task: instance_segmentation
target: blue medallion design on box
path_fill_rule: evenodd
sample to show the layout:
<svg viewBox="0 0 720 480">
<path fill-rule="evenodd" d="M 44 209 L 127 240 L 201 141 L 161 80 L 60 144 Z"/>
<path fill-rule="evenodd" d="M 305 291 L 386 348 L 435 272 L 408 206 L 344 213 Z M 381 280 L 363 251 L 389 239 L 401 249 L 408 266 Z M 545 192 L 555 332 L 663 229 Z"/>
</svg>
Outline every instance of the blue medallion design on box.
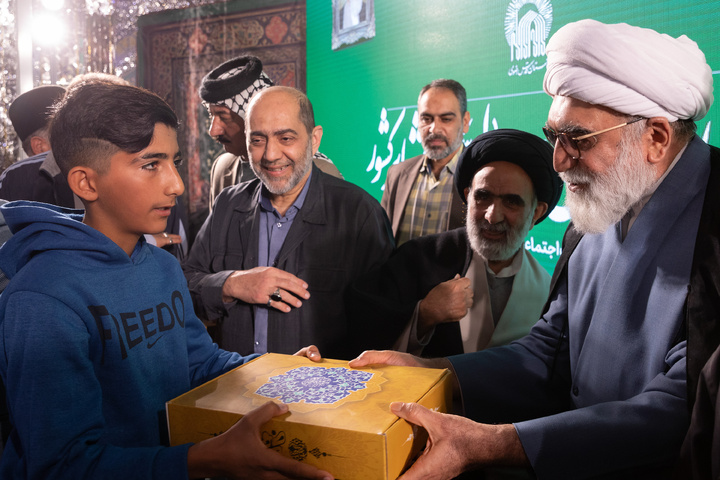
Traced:
<svg viewBox="0 0 720 480">
<path fill-rule="evenodd" d="M 256 390 L 256 394 L 271 398 L 275 398 L 285 403 L 297 403 L 303 401 L 312 404 L 331 404 L 343 399 L 352 393 L 366 388 L 366 383 L 373 377 L 373 373 L 341 367 L 335 368 L 311 367 L 298 367 L 280 375 L 270 377 L 269 381 Z"/>
</svg>

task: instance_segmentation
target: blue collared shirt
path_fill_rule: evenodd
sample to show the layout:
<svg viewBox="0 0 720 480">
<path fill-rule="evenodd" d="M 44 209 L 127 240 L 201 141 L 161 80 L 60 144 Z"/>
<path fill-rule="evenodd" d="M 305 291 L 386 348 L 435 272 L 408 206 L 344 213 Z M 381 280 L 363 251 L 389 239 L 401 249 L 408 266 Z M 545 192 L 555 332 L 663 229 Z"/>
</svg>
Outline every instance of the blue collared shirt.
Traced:
<svg viewBox="0 0 720 480">
<path fill-rule="evenodd" d="M 261 189 L 260 202 L 261 210 L 259 228 L 258 259 L 258 266 L 277 266 L 277 259 L 295 217 L 302 207 L 306 198 L 312 175 L 312 170 L 303 188 L 293 204 L 289 207 L 284 216 L 281 216 L 271 203 L 267 189 L 263 185 Z M 269 307 L 262 305 L 256 305 L 254 309 L 254 353 L 267 353 L 267 341 L 268 319 Z"/>
</svg>

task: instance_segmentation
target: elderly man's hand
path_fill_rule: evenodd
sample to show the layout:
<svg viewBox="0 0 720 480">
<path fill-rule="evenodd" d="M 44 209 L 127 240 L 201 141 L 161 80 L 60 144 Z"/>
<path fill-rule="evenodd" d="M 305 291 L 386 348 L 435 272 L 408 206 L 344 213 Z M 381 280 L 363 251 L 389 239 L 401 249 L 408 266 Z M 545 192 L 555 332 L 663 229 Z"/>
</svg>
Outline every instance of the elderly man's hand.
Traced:
<svg viewBox="0 0 720 480">
<path fill-rule="evenodd" d="M 373 365 L 379 366 L 386 365 L 405 366 L 431 368 L 445 368 L 453 372 L 451 362 L 446 358 L 422 358 L 406 353 L 388 350 L 380 351 L 369 350 L 364 352 L 356 358 L 347 363 L 352 368 L 360 368 Z M 459 384 L 456 376 L 452 372 L 453 393 L 457 398 L 459 395 Z"/>
<path fill-rule="evenodd" d="M 464 317 L 473 303 L 473 291 L 470 287 L 470 279 L 457 275 L 452 279 L 439 284 L 432 289 L 424 299 L 420 301 L 418 316 L 419 321 L 418 330 L 418 335 L 422 337 L 429 330 L 441 323 L 458 321 Z"/>
<path fill-rule="evenodd" d="M 256 267 L 249 270 L 235 271 L 227 278 L 223 286 L 222 293 L 224 302 L 231 302 L 234 298 L 250 304 L 264 304 L 286 313 L 290 312 L 292 307 L 299 308 L 302 304 L 301 299 L 307 300 L 310 296 L 307 283 L 292 274 L 273 267 Z"/>
<path fill-rule="evenodd" d="M 359 368 L 371 365 L 388 365 L 403 366 L 426 367 L 431 367 L 429 359 L 424 359 L 411 355 L 411 354 L 388 350 L 380 351 L 370 350 L 364 352 L 359 356 L 348 363 L 351 368 Z"/>
<path fill-rule="evenodd" d="M 303 348 L 294 354 L 296 356 L 301 356 L 309 358 L 312 362 L 321 362 L 322 358 L 318 348 L 314 345 L 310 345 Z"/>
<path fill-rule="evenodd" d="M 332 475 L 313 466 L 290 459 L 267 447 L 261 440 L 261 427 L 275 416 L 287 413 L 288 409 L 287 405 L 268 402 L 249 413 L 224 433 L 194 445 L 188 450 L 188 469 L 190 478 L 225 476 L 237 479 L 301 479 L 332 480 Z"/>
<path fill-rule="evenodd" d="M 529 466 L 528 461 L 514 427 L 510 425 L 492 425 L 480 424 L 463 417 L 435 412 L 414 403 L 405 403 L 395 402 L 390 405 L 391 412 L 412 423 L 426 429 L 429 438 L 424 452 L 413 465 L 399 480 L 414 480 L 425 479 L 432 480 L 451 479 L 470 469 L 495 465 L 516 466 Z"/>
</svg>

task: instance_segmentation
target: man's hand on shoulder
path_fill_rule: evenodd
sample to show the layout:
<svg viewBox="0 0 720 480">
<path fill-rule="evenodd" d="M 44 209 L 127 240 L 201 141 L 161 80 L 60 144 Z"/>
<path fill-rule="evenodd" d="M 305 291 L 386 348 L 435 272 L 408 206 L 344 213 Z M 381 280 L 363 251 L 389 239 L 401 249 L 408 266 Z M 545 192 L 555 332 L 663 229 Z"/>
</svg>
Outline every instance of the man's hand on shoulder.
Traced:
<svg viewBox="0 0 720 480">
<path fill-rule="evenodd" d="M 291 307 L 298 308 L 303 305 L 300 299 L 307 300 L 310 296 L 307 283 L 292 274 L 273 267 L 256 267 L 249 270 L 235 271 L 228 277 L 223 285 L 223 302 L 227 303 L 237 299 L 250 304 L 264 304 L 286 313 L 291 312 Z"/>
<path fill-rule="evenodd" d="M 420 301 L 418 316 L 418 336 L 422 337 L 430 330 L 441 323 L 458 321 L 464 317 L 473 303 L 473 291 L 470 287 L 470 279 L 457 275 L 452 279 L 441 283 L 434 287 L 424 299 Z"/>
</svg>

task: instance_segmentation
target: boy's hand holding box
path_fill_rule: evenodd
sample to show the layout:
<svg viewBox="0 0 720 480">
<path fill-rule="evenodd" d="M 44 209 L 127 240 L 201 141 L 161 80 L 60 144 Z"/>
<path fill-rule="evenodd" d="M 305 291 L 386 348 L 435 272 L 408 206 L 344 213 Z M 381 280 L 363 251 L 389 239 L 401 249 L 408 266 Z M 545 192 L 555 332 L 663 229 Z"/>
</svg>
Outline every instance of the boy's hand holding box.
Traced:
<svg viewBox="0 0 720 480">
<path fill-rule="evenodd" d="M 450 374 L 447 370 L 410 367 L 386 366 L 376 368 L 350 369 L 345 361 L 327 360 L 317 364 L 304 357 L 276 354 L 266 354 L 166 403 L 171 445 L 201 441 L 224 432 L 245 414 L 270 400 L 288 403 L 289 412 L 272 420 L 262 427 L 261 436 L 266 445 L 284 455 L 331 472 L 337 479 L 394 479 L 408 466 L 425 444 L 426 432 L 393 415 L 388 407 L 393 401 L 416 402 L 432 410 L 446 412 L 451 400 Z"/>
</svg>

